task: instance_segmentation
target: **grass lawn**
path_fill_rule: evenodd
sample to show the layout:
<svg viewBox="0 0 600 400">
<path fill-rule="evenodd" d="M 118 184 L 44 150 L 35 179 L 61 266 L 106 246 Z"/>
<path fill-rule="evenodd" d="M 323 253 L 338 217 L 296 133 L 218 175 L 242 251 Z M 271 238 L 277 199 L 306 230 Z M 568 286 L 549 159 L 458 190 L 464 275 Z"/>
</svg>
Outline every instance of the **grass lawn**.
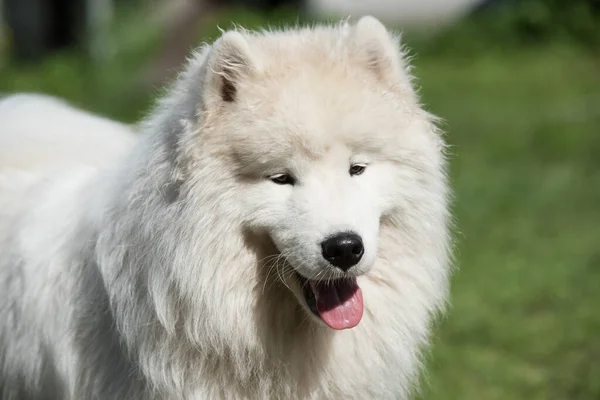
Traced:
<svg viewBox="0 0 600 400">
<path fill-rule="evenodd" d="M 599 60 L 560 46 L 503 54 L 484 54 L 468 59 L 423 59 L 418 68 L 425 98 L 432 110 L 446 118 L 449 142 L 453 145 L 452 174 L 456 196 L 458 271 L 453 282 L 451 313 L 440 326 L 428 374 L 429 386 L 424 399 L 600 399 L 600 89 Z"/>
<path fill-rule="evenodd" d="M 422 399 L 500 400 L 521 399 L 600 399 L 600 58 L 566 45 L 548 45 L 541 48 L 506 51 L 494 50 L 468 55 L 424 55 L 415 59 L 425 104 L 444 119 L 452 154 L 452 179 L 455 192 L 457 271 L 454 277 L 450 312 L 437 329 L 423 389 Z M 136 96 L 127 90 L 157 35 L 148 28 L 131 29 L 123 25 L 118 33 L 129 40 L 106 66 L 90 67 L 72 55 L 60 55 L 36 67 L 11 67 L 0 72 L 0 92 L 39 91 L 61 95 L 81 106 L 128 122 L 141 118 L 150 103 L 147 96 Z M 264 17 L 248 14 L 233 20 L 252 27 L 265 22 Z M 226 14 L 220 22 L 228 27 Z"/>
</svg>

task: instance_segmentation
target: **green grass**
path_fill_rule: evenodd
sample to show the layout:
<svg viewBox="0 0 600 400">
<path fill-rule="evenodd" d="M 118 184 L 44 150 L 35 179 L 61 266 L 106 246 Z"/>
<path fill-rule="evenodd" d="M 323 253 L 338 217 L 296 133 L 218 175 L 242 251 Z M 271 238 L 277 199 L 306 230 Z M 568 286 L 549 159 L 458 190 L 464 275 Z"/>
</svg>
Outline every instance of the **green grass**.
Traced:
<svg viewBox="0 0 600 400">
<path fill-rule="evenodd" d="M 436 331 L 422 398 L 475 400 L 516 399 L 600 399 L 600 211 L 600 58 L 564 44 L 549 44 L 543 47 L 506 51 L 492 50 L 468 55 L 428 52 L 416 59 L 416 71 L 428 109 L 443 117 L 452 156 L 452 181 L 456 197 L 454 208 L 457 224 L 457 272 L 454 277 L 450 312 Z M 86 108 L 132 122 L 143 116 L 151 101 L 130 91 L 130 83 L 151 51 L 156 32 L 140 27 L 119 29 L 121 44 L 113 60 L 100 67 L 89 66 L 73 55 L 60 55 L 34 67 L 12 67 L 0 73 L 0 91 L 41 91 L 60 95 Z M 234 21 L 254 27 L 273 20 L 258 14 L 234 14 Z M 228 13 L 215 22 L 227 27 Z M 214 36 L 214 28 L 204 34 Z"/>
<path fill-rule="evenodd" d="M 456 194 L 455 210 L 458 226 L 458 271 L 453 282 L 451 313 L 439 329 L 429 371 L 429 386 L 424 399 L 600 399 L 600 281 L 600 80 L 598 59 L 563 47 L 550 47 L 504 54 L 483 54 L 467 60 L 426 58 L 420 62 L 417 72 L 421 79 L 424 97 L 434 111 L 446 118 L 449 142 L 453 145 L 452 177 Z"/>
</svg>

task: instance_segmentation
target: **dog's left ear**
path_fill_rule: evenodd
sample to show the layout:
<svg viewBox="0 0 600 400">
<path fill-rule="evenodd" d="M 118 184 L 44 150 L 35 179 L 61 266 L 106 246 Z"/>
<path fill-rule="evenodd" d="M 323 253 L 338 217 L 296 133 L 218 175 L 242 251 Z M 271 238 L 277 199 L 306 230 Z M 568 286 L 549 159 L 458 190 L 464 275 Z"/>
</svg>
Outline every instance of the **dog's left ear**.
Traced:
<svg viewBox="0 0 600 400">
<path fill-rule="evenodd" d="M 377 19 L 371 16 L 363 16 L 356 24 L 353 29 L 352 42 L 356 54 L 361 62 L 379 78 L 386 83 L 393 85 L 400 85 L 401 88 L 413 92 L 410 80 L 410 76 L 403 53 L 400 47 L 399 38 L 391 35 L 383 24 Z"/>
<path fill-rule="evenodd" d="M 237 101 L 238 89 L 242 81 L 255 71 L 257 66 L 250 50 L 248 43 L 242 34 L 236 31 L 228 31 L 223 34 L 221 38 L 217 40 L 213 46 L 208 63 L 208 67 L 205 85 L 205 91 L 204 102 L 207 107 L 217 106 L 220 103 L 231 103 Z"/>
</svg>

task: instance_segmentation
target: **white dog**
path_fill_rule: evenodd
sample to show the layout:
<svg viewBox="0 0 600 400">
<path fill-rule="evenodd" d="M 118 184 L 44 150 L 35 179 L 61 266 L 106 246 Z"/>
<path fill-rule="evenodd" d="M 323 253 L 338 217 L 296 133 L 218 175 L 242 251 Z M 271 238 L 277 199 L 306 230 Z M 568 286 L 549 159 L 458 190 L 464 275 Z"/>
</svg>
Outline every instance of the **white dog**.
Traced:
<svg viewBox="0 0 600 400">
<path fill-rule="evenodd" d="M 70 142 L 86 136 L 71 125 L 60 159 L 73 156 L 76 160 L 43 174 L 34 156 L 26 155 L 24 165 L 0 159 L 0 392 L 3 399 L 404 399 L 409 396 L 418 379 L 420 357 L 434 316 L 443 307 L 448 291 L 449 263 L 448 212 L 443 141 L 434 124 L 434 118 L 421 108 L 396 37 L 373 17 L 363 17 L 356 23 L 258 33 L 231 31 L 193 57 L 166 99 L 141 126 L 141 140 L 135 144 L 124 126 L 95 125 L 91 130 L 104 132 L 117 144 L 109 150 L 92 137 L 87 146 Z M 17 128 L 0 112 L 0 124 L 15 157 L 32 142 L 3 130 Z M 19 119 L 39 119 L 32 127 L 41 136 L 49 127 L 36 113 Z M 110 153 L 86 164 L 85 154 Z M 63 106 L 63 115 L 80 112 Z"/>
</svg>

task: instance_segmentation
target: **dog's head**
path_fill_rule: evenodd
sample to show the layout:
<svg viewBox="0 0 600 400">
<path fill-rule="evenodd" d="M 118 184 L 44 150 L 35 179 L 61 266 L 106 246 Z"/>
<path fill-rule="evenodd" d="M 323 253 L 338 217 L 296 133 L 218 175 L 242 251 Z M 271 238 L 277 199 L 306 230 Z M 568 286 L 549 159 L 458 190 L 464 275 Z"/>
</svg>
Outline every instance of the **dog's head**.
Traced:
<svg viewBox="0 0 600 400">
<path fill-rule="evenodd" d="M 214 141 L 225 156 L 236 181 L 237 196 L 246 226 L 253 231 L 267 233 L 280 254 L 273 262 L 285 269 L 280 275 L 301 302 L 316 318 L 334 329 L 351 328 L 359 322 L 363 313 L 362 296 L 356 277 L 369 273 L 377 260 L 381 222 L 422 195 L 428 175 L 436 173 L 441 163 L 441 140 L 435 132 L 430 116 L 420 108 L 397 40 L 374 18 L 364 17 L 355 25 L 344 24 L 336 28 L 291 31 L 277 35 L 261 35 L 235 31 L 225 33 L 214 45 L 209 55 L 203 98 L 203 129 L 208 132 L 206 140 Z"/>
</svg>

